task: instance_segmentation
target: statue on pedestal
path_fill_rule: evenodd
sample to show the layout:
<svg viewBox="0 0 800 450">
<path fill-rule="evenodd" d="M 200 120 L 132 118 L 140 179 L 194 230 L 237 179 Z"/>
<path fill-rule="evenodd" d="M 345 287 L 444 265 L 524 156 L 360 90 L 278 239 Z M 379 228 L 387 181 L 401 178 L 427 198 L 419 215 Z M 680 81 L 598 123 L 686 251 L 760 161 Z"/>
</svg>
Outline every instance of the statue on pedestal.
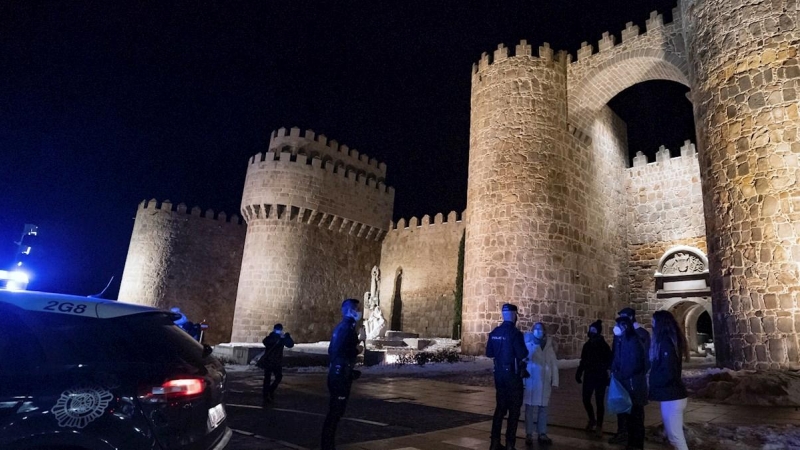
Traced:
<svg viewBox="0 0 800 450">
<path fill-rule="evenodd" d="M 371 274 L 370 291 L 364 293 L 364 326 L 366 331 L 367 339 L 372 340 L 380 338 L 386 326 L 386 321 L 380 307 L 380 293 L 379 289 L 380 283 L 380 270 L 377 265 L 372 267 Z"/>
<path fill-rule="evenodd" d="M 380 338 L 386 327 L 386 321 L 379 306 L 375 306 L 372 310 L 369 318 L 365 322 L 365 328 L 367 340 L 374 340 Z"/>
</svg>

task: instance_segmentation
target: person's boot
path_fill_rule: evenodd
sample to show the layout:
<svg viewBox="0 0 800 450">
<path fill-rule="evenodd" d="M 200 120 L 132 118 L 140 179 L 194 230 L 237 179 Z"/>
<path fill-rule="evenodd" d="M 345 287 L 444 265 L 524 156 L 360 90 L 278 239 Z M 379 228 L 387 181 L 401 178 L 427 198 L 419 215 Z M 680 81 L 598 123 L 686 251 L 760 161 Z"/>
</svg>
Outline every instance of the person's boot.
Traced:
<svg viewBox="0 0 800 450">
<path fill-rule="evenodd" d="M 596 425 L 596 424 L 595 420 L 590 419 L 587 424 L 585 428 L 585 430 L 590 432 L 593 431 Z"/>
<path fill-rule="evenodd" d="M 532 446 L 533 444 L 533 438 L 532 434 L 526 434 L 526 436 L 525 440 L 526 446 Z"/>
<path fill-rule="evenodd" d="M 538 442 L 539 444 L 548 445 L 552 444 L 554 442 L 544 433 L 538 435 Z"/>
</svg>

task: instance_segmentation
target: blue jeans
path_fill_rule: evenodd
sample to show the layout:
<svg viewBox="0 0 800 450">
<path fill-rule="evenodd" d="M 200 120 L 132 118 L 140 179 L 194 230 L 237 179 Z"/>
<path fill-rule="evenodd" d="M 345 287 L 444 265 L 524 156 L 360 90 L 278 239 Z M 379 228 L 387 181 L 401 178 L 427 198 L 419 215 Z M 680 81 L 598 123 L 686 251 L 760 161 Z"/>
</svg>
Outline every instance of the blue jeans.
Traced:
<svg viewBox="0 0 800 450">
<path fill-rule="evenodd" d="M 546 434 L 547 430 L 548 407 L 546 406 L 525 405 L 526 407 L 526 417 L 525 422 L 526 430 L 526 434 L 533 435 L 533 423 L 537 422 L 537 434 Z M 537 409 L 538 409 L 538 419 L 534 421 Z"/>
</svg>

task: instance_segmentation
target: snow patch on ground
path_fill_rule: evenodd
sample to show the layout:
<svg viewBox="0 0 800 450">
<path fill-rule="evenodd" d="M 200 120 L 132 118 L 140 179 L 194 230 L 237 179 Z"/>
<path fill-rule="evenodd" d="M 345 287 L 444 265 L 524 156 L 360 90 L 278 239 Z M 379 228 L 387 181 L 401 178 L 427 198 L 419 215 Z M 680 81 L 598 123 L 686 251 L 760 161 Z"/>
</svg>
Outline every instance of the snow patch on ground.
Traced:
<svg viewBox="0 0 800 450">
<path fill-rule="evenodd" d="M 726 369 L 711 368 L 700 370 L 684 370 L 683 378 L 691 397 L 707 400 L 713 402 L 727 404 L 763 406 L 800 406 L 800 373 L 796 371 L 783 370 L 767 371 L 733 371 Z"/>
<path fill-rule="evenodd" d="M 714 450 L 718 449 L 731 450 L 748 450 L 752 449 L 773 450 L 796 449 L 800 448 L 800 427 L 793 425 L 770 425 L 748 426 L 730 425 L 707 423 L 686 423 L 685 430 L 688 447 L 694 450 Z M 669 446 L 669 442 L 663 434 L 665 428 L 661 425 L 648 430 L 647 441 L 652 442 L 659 442 Z"/>
</svg>

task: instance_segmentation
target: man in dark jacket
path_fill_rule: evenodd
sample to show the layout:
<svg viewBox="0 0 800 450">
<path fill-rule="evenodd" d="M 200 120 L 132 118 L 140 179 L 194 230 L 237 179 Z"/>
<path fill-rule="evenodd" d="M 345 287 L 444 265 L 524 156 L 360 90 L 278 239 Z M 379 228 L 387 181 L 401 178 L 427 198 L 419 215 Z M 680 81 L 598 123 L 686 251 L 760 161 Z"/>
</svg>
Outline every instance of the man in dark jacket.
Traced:
<svg viewBox="0 0 800 450">
<path fill-rule="evenodd" d="M 608 383 L 608 373 L 612 359 L 612 351 L 602 335 L 602 322 L 598 320 L 590 325 L 588 334 L 589 338 L 582 348 L 580 363 L 576 373 L 576 380 L 579 384 L 583 381 L 582 398 L 589 420 L 586 427 L 587 431 L 596 431 L 598 435 L 602 437 L 602 432 L 604 417 L 604 402 L 606 387 Z M 597 411 L 596 417 L 591 400 L 594 394 Z"/>
<path fill-rule="evenodd" d="M 616 321 L 614 332 L 619 338 L 615 344 L 611 373 L 629 394 L 632 405 L 630 412 L 626 417 L 627 441 L 618 443 L 627 443 L 627 449 L 642 449 L 644 444 L 644 407 L 648 402 L 647 398 L 648 394 L 647 378 L 648 356 L 643 347 L 639 336 L 636 332 L 632 322 L 627 316 L 620 316 Z"/>
<path fill-rule="evenodd" d="M 335 434 L 338 423 L 345 411 L 351 389 L 352 381 L 360 376 L 360 372 L 355 370 L 356 359 L 360 351 L 357 324 L 361 317 L 359 310 L 359 299 L 347 299 L 342 303 L 341 310 L 343 319 L 335 328 L 328 348 L 329 360 L 329 369 L 327 381 L 330 396 L 329 403 L 329 410 L 323 425 L 321 441 L 321 450 L 335 450 Z"/>
<path fill-rule="evenodd" d="M 265 348 L 265 352 L 258 364 L 264 369 L 263 392 L 263 403 L 265 407 L 274 401 L 274 394 L 278 386 L 282 379 L 282 361 L 284 348 L 292 348 L 294 343 L 289 333 L 284 332 L 282 324 L 279 323 L 274 325 L 273 331 L 262 341 Z M 270 380 L 274 377 L 274 381 Z"/>
<path fill-rule="evenodd" d="M 633 324 L 636 333 L 645 351 L 645 355 L 649 354 L 651 339 L 649 332 L 636 321 L 635 312 L 634 308 L 626 307 L 619 311 L 618 317 L 627 317 Z M 628 440 L 628 430 L 627 423 L 629 414 L 617 414 L 618 426 L 617 434 L 610 439 L 608 443 L 615 444 L 625 444 Z M 613 351 L 616 352 L 618 347 L 618 338 L 616 335 L 613 340 Z M 646 358 L 646 366 L 649 371 L 650 365 L 649 358 Z"/>
<path fill-rule="evenodd" d="M 516 326 L 518 308 L 511 304 L 504 304 L 502 308 L 503 323 L 492 331 L 489 335 L 486 348 L 486 356 L 494 359 L 494 376 L 496 391 L 496 408 L 494 414 L 491 432 L 491 445 L 490 450 L 515 450 L 516 433 L 524 393 L 522 373 L 526 365 L 524 361 L 528 354 L 523 334 Z M 507 412 L 508 416 L 506 435 L 506 447 L 502 446 L 500 442 L 502 423 Z"/>
</svg>

